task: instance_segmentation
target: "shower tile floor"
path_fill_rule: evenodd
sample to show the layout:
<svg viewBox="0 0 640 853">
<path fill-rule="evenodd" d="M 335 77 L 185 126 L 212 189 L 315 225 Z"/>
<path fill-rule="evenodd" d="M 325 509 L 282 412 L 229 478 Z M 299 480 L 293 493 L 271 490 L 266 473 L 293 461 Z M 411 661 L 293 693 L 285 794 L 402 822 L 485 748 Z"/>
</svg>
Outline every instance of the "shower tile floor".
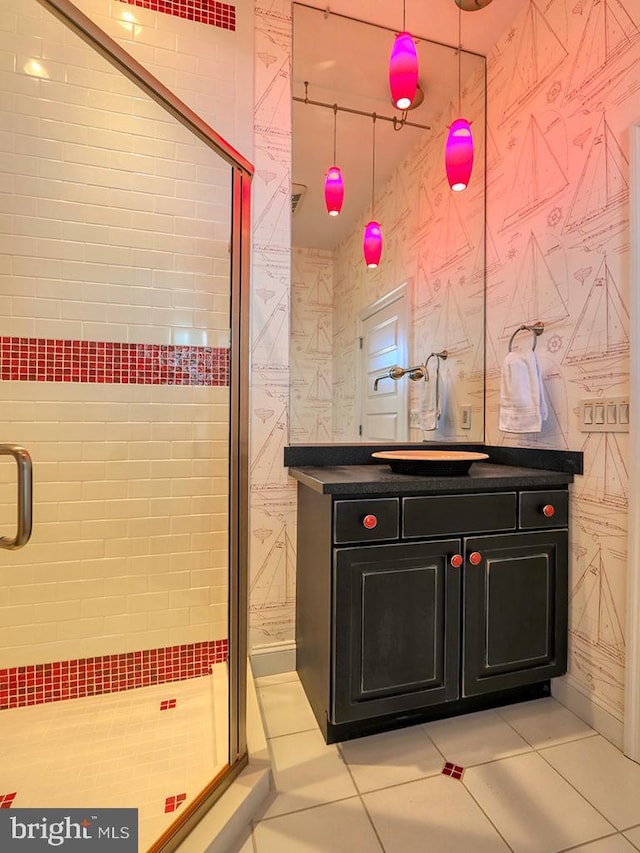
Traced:
<svg viewBox="0 0 640 853">
<path fill-rule="evenodd" d="M 185 806 L 217 773 L 227 761 L 227 664 L 215 665 L 213 675 L 121 692 L 8 710 L 0 712 L 0 796 L 15 793 L 11 807 L 39 807 L 82 808 L 130 807 L 139 809 L 139 850 L 144 851 L 164 832 Z"/>
<path fill-rule="evenodd" d="M 508 853 L 560 853 L 636 853 L 640 848 L 640 767 L 554 699 L 548 698 L 415 726 L 329 746 L 325 745 L 295 672 L 255 680 L 272 763 L 275 791 L 234 853 Z"/>
</svg>

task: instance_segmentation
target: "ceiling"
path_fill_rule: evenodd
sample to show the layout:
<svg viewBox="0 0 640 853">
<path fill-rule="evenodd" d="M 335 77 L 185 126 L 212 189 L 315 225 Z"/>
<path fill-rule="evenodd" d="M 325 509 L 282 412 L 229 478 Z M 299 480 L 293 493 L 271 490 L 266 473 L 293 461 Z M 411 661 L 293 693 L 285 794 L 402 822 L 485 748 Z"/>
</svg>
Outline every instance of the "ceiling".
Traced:
<svg viewBox="0 0 640 853">
<path fill-rule="evenodd" d="M 395 34 L 402 26 L 403 6 L 399 0 L 333 0 L 329 11 L 294 2 L 293 49 L 293 98 L 305 98 L 305 80 L 308 84 L 308 99 L 392 117 L 400 115 L 390 102 L 387 65 Z M 334 111 L 293 100 L 293 161 L 292 182 L 307 187 L 292 219 L 292 240 L 293 246 L 332 250 L 355 228 L 364 211 L 371 211 L 373 119 L 340 111 L 336 115 L 336 159 L 344 174 L 345 200 L 340 216 L 328 217 L 323 199 L 324 177 L 329 166 L 333 165 Z M 484 57 L 529 0 L 497 0 L 482 10 L 460 13 L 454 0 L 431 0 L 419 3 L 406 0 L 406 27 L 416 39 L 424 103 L 408 113 L 407 120 L 432 127 L 441 115 L 458 111 L 458 26 L 460 22 L 463 51 L 459 67 L 462 83 L 482 65 Z M 392 123 L 378 119 L 375 125 L 376 162 L 375 185 L 380 189 L 408 153 L 430 131 L 407 126 L 396 132 Z"/>
</svg>

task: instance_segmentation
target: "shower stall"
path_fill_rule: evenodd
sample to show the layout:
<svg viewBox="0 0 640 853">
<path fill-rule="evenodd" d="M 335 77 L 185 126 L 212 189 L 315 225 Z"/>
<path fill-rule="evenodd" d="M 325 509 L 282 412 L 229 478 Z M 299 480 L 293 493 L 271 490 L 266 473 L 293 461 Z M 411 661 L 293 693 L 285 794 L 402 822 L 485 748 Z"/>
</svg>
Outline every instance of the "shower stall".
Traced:
<svg viewBox="0 0 640 853">
<path fill-rule="evenodd" d="M 140 850 L 173 850 L 246 763 L 245 705 L 246 647 L 249 200 L 252 166 L 69 0 L 0 0 L 0 407 L 0 808 L 138 808 Z"/>
</svg>

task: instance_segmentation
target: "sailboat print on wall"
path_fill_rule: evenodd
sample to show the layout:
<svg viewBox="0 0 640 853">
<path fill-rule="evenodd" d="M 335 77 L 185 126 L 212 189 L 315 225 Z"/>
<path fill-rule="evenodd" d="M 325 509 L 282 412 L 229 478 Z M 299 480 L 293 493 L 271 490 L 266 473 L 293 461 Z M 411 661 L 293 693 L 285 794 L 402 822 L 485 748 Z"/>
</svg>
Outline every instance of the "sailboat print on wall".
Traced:
<svg viewBox="0 0 640 853">
<path fill-rule="evenodd" d="M 602 393 L 606 390 L 609 394 L 618 386 L 622 395 L 628 387 L 629 377 L 629 372 L 620 362 L 620 358 L 611 358 L 592 363 L 588 362 L 578 364 L 578 371 L 570 381 L 587 392 L 593 394 Z"/>
<path fill-rule="evenodd" d="M 471 347 L 471 343 L 461 311 L 452 284 L 448 281 L 446 287 L 442 306 L 435 336 L 435 341 L 440 342 L 437 346 L 442 346 L 451 352 L 457 354 Z"/>
<path fill-rule="evenodd" d="M 532 231 L 516 280 L 518 283 L 515 290 L 501 337 L 510 337 L 516 326 L 524 322 L 533 322 L 539 319 L 546 324 L 562 321 L 568 317 L 569 313 L 558 286 Z"/>
<path fill-rule="evenodd" d="M 309 306 L 328 307 L 332 306 L 332 293 L 327 272 L 324 270 L 319 270 L 316 274 L 314 279 L 309 289 L 307 303 Z M 326 267 L 327 260 L 321 257 L 318 262 Z"/>
<path fill-rule="evenodd" d="M 263 634 L 273 639 L 284 639 L 293 618 L 295 605 L 295 548 L 284 523 L 271 547 L 250 581 L 251 619 Z"/>
<path fill-rule="evenodd" d="M 507 120 L 529 100 L 533 97 L 565 59 L 568 52 L 534 1 L 529 6 L 517 46 L 507 107 L 503 116 L 503 121 Z"/>
<path fill-rule="evenodd" d="M 287 55 L 277 68 L 269 69 L 271 63 L 267 64 L 264 70 L 270 69 L 271 77 L 257 101 L 254 110 L 255 129 L 259 132 L 278 133 L 278 128 L 283 126 L 280 117 L 287 114 L 290 110 L 291 96 L 289 76 L 289 56 Z"/>
<path fill-rule="evenodd" d="M 390 220 L 393 223 L 388 233 L 392 233 L 402 228 L 411 218 L 411 212 L 413 208 L 413 204 L 411 200 L 411 190 L 410 185 L 407 185 L 407 180 L 411 180 L 412 175 L 407 175 L 403 169 L 399 169 L 394 176 L 393 183 L 389 188 L 389 194 L 386 200 L 387 208 L 391 212 Z"/>
<path fill-rule="evenodd" d="M 622 0 L 592 0 L 572 70 L 569 79 L 566 98 L 570 100 L 582 95 L 602 81 L 609 85 L 612 70 L 612 64 L 627 52 L 640 36 L 640 31 Z M 626 68 L 619 68 L 618 75 L 623 74 Z"/>
<path fill-rule="evenodd" d="M 332 436 L 330 425 L 331 421 L 331 414 L 329 411 L 326 416 L 319 412 L 313 420 L 311 425 L 308 429 L 307 433 L 306 440 L 320 442 L 331 442 Z"/>
<path fill-rule="evenodd" d="M 267 319 L 252 345 L 252 359 L 255 368 L 263 366 L 271 368 L 286 366 L 278 362 L 283 356 L 282 341 L 287 339 L 289 332 L 288 303 L 287 295 L 283 296 Z"/>
<path fill-rule="evenodd" d="M 418 215 L 417 220 L 421 225 L 421 230 L 424 230 L 426 226 L 430 224 L 434 217 L 434 210 L 432 200 L 432 191 L 423 173 L 419 178 L 418 187 Z"/>
<path fill-rule="evenodd" d="M 433 305 L 434 299 L 434 293 L 426 270 L 427 266 L 426 254 L 418 253 L 415 281 L 414 299 L 416 312 L 424 308 L 429 308 Z"/>
<path fill-rule="evenodd" d="M 589 466 L 585 465 L 585 473 L 580 484 L 575 490 L 575 497 L 579 500 L 604 506 L 622 509 L 628 508 L 628 472 L 615 434 L 591 433 L 583 445 L 584 460 L 589 460 Z"/>
<path fill-rule="evenodd" d="M 601 543 L 599 543 L 595 554 L 571 591 L 570 598 L 574 612 L 573 624 L 570 630 L 572 637 L 598 649 L 618 663 L 624 663 L 625 641 L 622 627 L 604 565 Z"/>
<path fill-rule="evenodd" d="M 497 171 L 502 161 L 502 152 L 489 125 L 486 130 L 486 166 L 487 184 L 496 179 L 498 173 Z"/>
<path fill-rule="evenodd" d="M 604 113 L 592 141 L 589 151 L 563 230 L 563 234 L 590 227 L 593 221 L 604 216 L 610 216 L 622 206 L 627 206 L 629 198 L 629 162 L 608 125 Z"/>
<path fill-rule="evenodd" d="M 514 181 L 510 195 L 510 201 L 501 230 L 510 229 L 535 212 L 568 186 L 568 179 L 545 137 L 537 121 L 532 114 L 521 149 L 518 155 Z"/>
<path fill-rule="evenodd" d="M 331 442 L 332 438 L 331 429 L 331 404 L 327 407 L 321 407 L 318 411 L 302 414 L 292 412 L 291 418 L 290 437 L 290 442 Z"/>
<path fill-rule="evenodd" d="M 445 211 L 433 246 L 434 262 L 431 272 L 435 274 L 463 259 L 473 250 L 473 246 L 467 233 L 462 220 L 457 210 L 457 201 L 455 193 L 447 192 L 445 196 Z"/>
<path fill-rule="evenodd" d="M 308 343 L 306 349 L 307 353 L 326 355 L 331 353 L 332 349 L 332 343 L 331 338 L 327 330 L 328 321 L 319 318 L 310 330 L 307 328 Z"/>
<path fill-rule="evenodd" d="M 473 271 L 470 277 L 470 281 L 481 285 L 484 293 L 485 279 L 494 274 L 500 270 L 502 265 L 491 229 L 488 222 L 485 227 L 485 241 L 479 243 L 474 262 Z"/>
<path fill-rule="evenodd" d="M 282 462 L 288 431 L 287 427 L 288 421 L 288 407 L 285 405 L 275 423 L 254 458 L 251 465 L 251 479 L 253 484 L 262 484 L 251 487 L 258 489 L 270 489 L 279 488 L 287 485 L 288 481 L 287 469 L 283 467 Z"/>
<path fill-rule="evenodd" d="M 307 401 L 325 402 L 332 399 L 332 387 L 327 378 L 323 368 L 317 367 L 310 383 L 308 392 L 306 396 Z"/>
<path fill-rule="evenodd" d="M 305 325 L 308 317 L 308 310 L 304 304 L 301 296 L 296 294 L 291 301 L 290 314 L 290 333 L 291 344 L 296 341 L 298 351 L 302 346 L 302 342 L 306 337 Z M 292 296 L 300 285 L 292 281 Z"/>
<path fill-rule="evenodd" d="M 605 256 L 588 295 L 563 359 L 563 363 L 575 364 L 629 353 L 629 314 L 608 266 Z"/>
<path fill-rule="evenodd" d="M 256 231 L 263 227 L 264 238 L 268 245 L 260 247 L 270 249 L 272 243 L 278 246 L 278 237 L 286 233 L 289 227 L 290 205 L 289 181 L 286 174 L 274 188 L 270 197 L 256 218 L 253 226 Z"/>
<path fill-rule="evenodd" d="M 494 342 L 491 335 L 486 335 L 484 340 L 485 346 L 477 346 L 475 352 L 472 368 L 469 374 L 469 379 L 475 381 L 483 378 L 488 385 L 492 381 L 498 379 L 501 373 L 501 369 Z"/>
</svg>

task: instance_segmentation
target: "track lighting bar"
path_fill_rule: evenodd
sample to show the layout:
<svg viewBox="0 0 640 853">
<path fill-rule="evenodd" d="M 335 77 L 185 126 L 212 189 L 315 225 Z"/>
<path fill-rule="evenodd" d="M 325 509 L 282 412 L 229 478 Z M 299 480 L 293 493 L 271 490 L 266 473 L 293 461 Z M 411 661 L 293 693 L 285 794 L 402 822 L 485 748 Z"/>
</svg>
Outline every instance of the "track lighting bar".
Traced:
<svg viewBox="0 0 640 853">
<path fill-rule="evenodd" d="M 401 120 L 396 116 L 391 117 L 378 114 L 340 106 L 336 104 L 331 104 L 313 100 L 308 98 L 307 90 L 308 82 L 305 82 L 305 97 L 293 96 L 293 101 L 328 109 L 334 112 L 338 111 L 367 117 L 371 119 L 383 120 L 393 123 L 394 129 L 398 130 L 405 126 L 413 127 L 425 130 L 431 130 L 430 126 L 407 121 L 405 111 Z"/>
</svg>

